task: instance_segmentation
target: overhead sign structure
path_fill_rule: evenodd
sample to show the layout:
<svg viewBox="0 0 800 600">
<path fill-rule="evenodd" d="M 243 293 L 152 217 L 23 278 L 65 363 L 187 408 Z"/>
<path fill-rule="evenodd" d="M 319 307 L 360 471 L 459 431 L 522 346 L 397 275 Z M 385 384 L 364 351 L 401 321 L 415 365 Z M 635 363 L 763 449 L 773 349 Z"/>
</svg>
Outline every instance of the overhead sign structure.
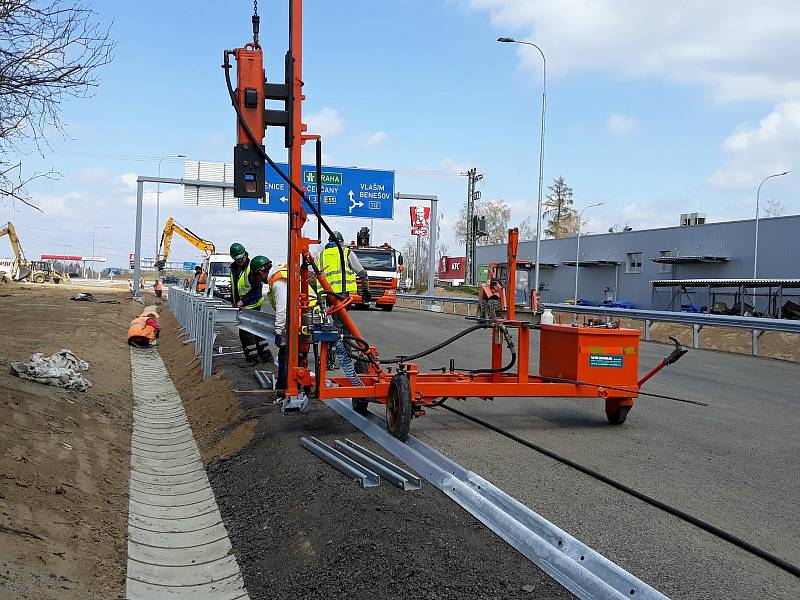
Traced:
<svg viewBox="0 0 800 600">
<path fill-rule="evenodd" d="M 317 184 L 316 167 L 312 165 L 302 165 L 302 180 L 309 200 L 316 205 L 317 201 L 318 189 L 321 190 L 321 211 L 323 215 L 332 216 L 377 219 L 392 219 L 394 203 L 394 172 L 368 169 L 336 167 L 322 167 L 322 185 Z M 287 213 L 290 189 L 287 183 L 268 165 L 266 169 L 266 190 L 263 198 L 239 198 L 239 211 L 255 211 L 279 213 Z M 288 164 L 278 162 L 278 166 L 283 172 L 288 173 Z"/>
<path fill-rule="evenodd" d="M 190 262 L 186 261 L 184 262 L 183 263 L 183 270 L 186 271 L 190 271 L 194 270 L 196 266 L 196 262 Z"/>
<path fill-rule="evenodd" d="M 429 234 L 430 219 L 431 207 L 415 206 L 410 206 L 411 228 L 411 235 L 423 236 Z"/>
</svg>

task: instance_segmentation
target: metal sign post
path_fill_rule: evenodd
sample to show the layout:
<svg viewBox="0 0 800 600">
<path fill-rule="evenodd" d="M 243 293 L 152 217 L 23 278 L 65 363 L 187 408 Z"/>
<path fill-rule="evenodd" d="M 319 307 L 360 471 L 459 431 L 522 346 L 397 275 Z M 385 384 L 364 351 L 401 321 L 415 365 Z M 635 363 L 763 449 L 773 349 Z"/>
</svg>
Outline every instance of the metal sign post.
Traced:
<svg viewBox="0 0 800 600">
<path fill-rule="evenodd" d="M 436 264 L 437 265 L 436 254 L 438 227 L 437 214 L 438 196 L 434 195 L 423 195 L 395 193 L 394 198 L 400 200 L 416 200 L 427 201 L 431 203 L 430 214 L 429 256 L 428 279 L 428 284 L 427 289 L 429 294 L 432 294 L 434 288 Z M 417 257 L 414 263 L 418 263 L 420 244 L 418 236 L 417 249 Z M 419 280 L 418 273 L 416 279 Z"/>
</svg>

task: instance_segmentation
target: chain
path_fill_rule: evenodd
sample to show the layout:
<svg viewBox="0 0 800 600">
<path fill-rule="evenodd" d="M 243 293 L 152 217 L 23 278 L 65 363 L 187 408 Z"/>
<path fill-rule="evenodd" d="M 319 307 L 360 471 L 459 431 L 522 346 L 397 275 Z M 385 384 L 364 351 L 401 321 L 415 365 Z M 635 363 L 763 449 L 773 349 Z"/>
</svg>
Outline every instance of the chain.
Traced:
<svg viewBox="0 0 800 600">
<path fill-rule="evenodd" d="M 258 4 L 257 0 L 254 0 L 253 4 L 254 10 L 254 15 L 257 15 L 258 13 Z"/>
<path fill-rule="evenodd" d="M 258 4 L 257 0 L 253 0 L 254 13 L 252 17 L 253 33 L 253 43 L 256 48 L 260 47 L 259 46 L 259 39 L 260 19 L 258 15 Z"/>
</svg>

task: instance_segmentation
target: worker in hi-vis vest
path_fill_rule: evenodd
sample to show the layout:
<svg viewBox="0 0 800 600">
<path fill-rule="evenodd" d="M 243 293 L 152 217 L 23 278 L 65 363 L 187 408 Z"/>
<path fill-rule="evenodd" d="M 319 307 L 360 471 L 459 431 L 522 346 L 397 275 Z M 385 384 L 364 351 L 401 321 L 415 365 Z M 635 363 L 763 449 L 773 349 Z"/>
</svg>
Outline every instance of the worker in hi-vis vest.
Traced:
<svg viewBox="0 0 800 600">
<path fill-rule="evenodd" d="M 342 233 L 335 230 L 329 237 L 329 241 L 318 257 L 317 262 L 318 267 L 326 277 L 334 292 L 343 295 L 355 294 L 357 287 L 357 278 L 361 280 L 361 293 L 363 302 L 368 302 L 370 298 L 368 276 L 367 272 L 361 264 L 357 257 L 344 243 Z M 342 273 L 342 269 L 340 253 L 336 243 L 337 239 L 343 249 L 345 266 L 345 274 Z"/>
<path fill-rule="evenodd" d="M 269 289 L 266 295 L 267 302 L 263 305 L 262 310 L 269 307 L 275 312 L 275 335 L 274 342 L 278 350 L 278 371 L 276 385 L 279 397 L 283 397 L 287 381 L 286 358 L 286 325 L 288 290 L 288 271 L 286 263 L 272 269 L 272 262 L 264 256 L 257 256 L 252 259 L 252 268 L 261 282 L 269 285 Z M 308 291 L 309 298 L 308 302 L 310 308 L 314 309 L 318 306 L 316 292 L 310 285 Z"/>
<path fill-rule="evenodd" d="M 251 260 L 243 245 L 239 243 L 233 243 L 230 248 L 230 254 L 233 260 L 230 270 L 231 290 L 231 302 L 234 308 L 258 310 L 264 303 L 262 283 L 252 270 Z M 239 335 L 246 360 L 251 363 L 256 363 L 260 360 L 270 363 L 273 359 L 267 340 L 245 331 L 239 328 Z"/>
</svg>

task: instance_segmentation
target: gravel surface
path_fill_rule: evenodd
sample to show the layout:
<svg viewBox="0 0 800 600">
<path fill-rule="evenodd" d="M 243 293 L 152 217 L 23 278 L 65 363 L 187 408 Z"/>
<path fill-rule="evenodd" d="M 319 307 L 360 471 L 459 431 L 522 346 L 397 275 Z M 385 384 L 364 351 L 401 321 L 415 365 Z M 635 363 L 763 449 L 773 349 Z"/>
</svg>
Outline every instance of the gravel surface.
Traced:
<svg viewBox="0 0 800 600">
<path fill-rule="evenodd" d="M 299 436 L 313 435 L 328 442 L 345 437 L 384 453 L 327 407 L 313 402 L 303 415 L 285 416 L 260 394 L 240 395 L 245 412 L 263 411 L 253 439 L 238 455 L 209 463 L 208 472 L 250 595 L 254 600 L 280 598 L 370 599 L 389 598 L 463 599 L 468 598 L 571 598 L 569 593 L 426 482 L 420 491 L 404 492 L 384 482 L 378 487 L 365 490 L 301 447 Z M 224 357 L 219 362 L 236 389 L 256 389 L 251 370 L 240 368 L 241 357 Z"/>
</svg>

